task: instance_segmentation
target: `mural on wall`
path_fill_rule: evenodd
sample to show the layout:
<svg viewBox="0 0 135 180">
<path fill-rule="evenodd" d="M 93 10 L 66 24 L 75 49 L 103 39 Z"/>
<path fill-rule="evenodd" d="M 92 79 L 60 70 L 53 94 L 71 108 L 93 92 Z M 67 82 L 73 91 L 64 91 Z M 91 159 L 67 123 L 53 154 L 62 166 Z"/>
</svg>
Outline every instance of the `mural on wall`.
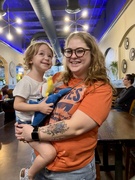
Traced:
<svg viewBox="0 0 135 180">
<path fill-rule="evenodd" d="M 0 61 L 0 86 L 1 86 L 5 85 L 6 81 L 5 83 L 5 70 L 4 65 L 1 59 Z"/>
<path fill-rule="evenodd" d="M 24 75 L 24 69 L 22 65 L 23 64 L 18 64 L 16 67 L 16 79 L 18 83 L 22 78 Z"/>
<path fill-rule="evenodd" d="M 15 69 L 16 67 L 16 66 L 14 62 L 12 60 L 9 64 L 9 75 L 10 73 L 9 84 L 10 86 L 15 85 L 16 79 L 15 81 L 16 77 L 15 79 L 16 73 Z"/>
</svg>

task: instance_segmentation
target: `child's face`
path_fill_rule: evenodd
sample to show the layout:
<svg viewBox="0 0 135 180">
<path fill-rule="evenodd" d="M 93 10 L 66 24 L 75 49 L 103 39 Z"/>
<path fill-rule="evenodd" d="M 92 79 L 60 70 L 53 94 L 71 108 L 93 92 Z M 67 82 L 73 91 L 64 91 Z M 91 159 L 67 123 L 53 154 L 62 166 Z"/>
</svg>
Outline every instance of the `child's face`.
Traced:
<svg viewBox="0 0 135 180">
<path fill-rule="evenodd" d="M 44 71 L 44 72 L 51 68 L 52 64 L 53 54 L 51 50 L 47 45 L 44 44 L 40 46 L 38 52 L 33 58 L 31 62 L 32 62 L 32 66 L 36 66 L 34 67 L 39 71 Z"/>
</svg>

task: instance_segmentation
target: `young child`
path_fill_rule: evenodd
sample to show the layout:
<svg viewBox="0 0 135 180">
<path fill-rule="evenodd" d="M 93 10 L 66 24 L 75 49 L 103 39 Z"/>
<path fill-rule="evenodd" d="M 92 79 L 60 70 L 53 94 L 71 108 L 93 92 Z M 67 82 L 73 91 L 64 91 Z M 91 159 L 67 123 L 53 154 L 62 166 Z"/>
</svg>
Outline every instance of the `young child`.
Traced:
<svg viewBox="0 0 135 180">
<path fill-rule="evenodd" d="M 52 112 L 53 108 L 52 109 L 53 103 L 48 103 L 50 104 L 45 103 L 45 100 L 42 102 L 38 104 L 29 104 L 29 100 L 35 101 L 42 98 L 42 87 L 45 82 L 46 82 L 43 78 L 44 72 L 51 68 L 52 64 L 52 60 L 54 55 L 54 53 L 51 47 L 47 42 L 41 41 L 37 41 L 35 42 L 34 42 L 26 49 L 25 54 L 24 60 L 27 67 L 29 71 L 17 84 L 13 92 L 13 94 L 15 98 L 14 104 L 14 108 L 16 111 L 16 115 L 18 123 L 26 123 L 31 124 L 31 120 L 33 115 L 34 115 L 34 112 L 39 111 L 45 114 L 49 114 Z M 28 169 L 23 168 L 20 172 L 20 180 L 33 180 L 37 172 L 38 172 L 48 164 L 53 161 L 56 155 L 56 151 L 54 147 L 50 144 L 47 142 L 48 143 L 36 142 L 34 141 L 29 143 L 32 148 L 36 150 L 39 154 L 35 159 L 31 167 Z"/>
</svg>

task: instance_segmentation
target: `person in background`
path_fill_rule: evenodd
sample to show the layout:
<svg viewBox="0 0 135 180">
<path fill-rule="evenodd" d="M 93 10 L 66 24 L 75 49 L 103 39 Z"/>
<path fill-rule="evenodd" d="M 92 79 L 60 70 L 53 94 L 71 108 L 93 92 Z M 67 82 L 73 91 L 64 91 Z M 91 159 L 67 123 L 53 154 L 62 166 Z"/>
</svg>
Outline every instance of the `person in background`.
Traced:
<svg viewBox="0 0 135 180">
<path fill-rule="evenodd" d="M 48 104 L 44 101 L 38 104 L 29 104 L 29 100 L 36 101 L 42 98 L 42 87 L 45 82 L 46 82 L 43 78 L 44 72 L 51 68 L 52 64 L 52 60 L 54 55 L 53 51 L 51 47 L 47 42 L 41 41 L 36 41 L 31 43 L 29 47 L 26 49 L 25 54 L 24 61 L 25 59 L 25 64 L 30 71 L 19 81 L 13 91 L 13 96 L 15 97 L 14 104 L 14 108 L 16 111 L 17 122 L 20 123 L 26 123 L 31 124 L 32 119 L 32 115 L 33 117 L 35 111 L 39 111 L 48 115 L 52 112 L 53 108 L 50 106 L 53 106 L 53 102 Z M 31 167 L 28 169 L 23 168 L 20 173 L 20 180 L 28 180 L 26 179 L 33 180 L 34 178 L 35 174 L 54 159 L 56 155 L 56 151 L 55 149 L 50 143 L 46 142 L 34 142 L 34 141 L 29 143 L 32 148 L 36 150 L 39 154 L 38 155 L 34 161 Z"/>
<path fill-rule="evenodd" d="M 11 100 L 13 97 L 13 89 L 8 89 L 8 96 Z"/>
<path fill-rule="evenodd" d="M 8 97 L 8 89 L 9 89 L 8 85 L 4 85 L 6 86 L 2 87 L 1 92 L 2 90 L 2 98 L 3 100 Z"/>
<path fill-rule="evenodd" d="M 113 109 L 115 109 L 121 111 L 129 112 L 131 104 L 132 104 L 132 102 L 135 98 L 135 87 L 133 86 L 135 75 L 135 74 L 126 74 L 126 75 L 123 80 L 123 83 L 125 87 L 119 94 L 114 103 L 114 105 Z"/>
<path fill-rule="evenodd" d="M 97 143 L 98 129 L 105 120 L 106 119 L 111 108 L 112 98 L 112 87 L 109 80 L 107 76 L 105 64 L 105 59 L 97 44 L 97 43 L 93 36 L 86 32 L 78 32 L 80 31 L 71 33 L 67 39 L 65 44 L 64 55 L 64 60 L 65 71 L 58 73 L 53 76 L 54 81 L 56 90 L 57 91 L 66 87 L 71 87 L 72 89 L 68 94 L 61 98 L 56 105 L 53 111 L 50 116 L 49 124 L 38 128 L 36 131 L 31 125 L 25 124 L 21 124 L 15 123 L 15 134 L 18 140 L 24 140 L 28 142 L 35 142 L 35 137 L 31 136 L 35 133 L 38 140 L 42 142 L 50 141 L 56 149 L 57 153 L 55 160 L 43 169 L 35 178 L 35 180 L 79 180 L 85 179 L 86 180 L 95 180 L 96 176 L 95 163 L 95 150 Z"/>
</svg>

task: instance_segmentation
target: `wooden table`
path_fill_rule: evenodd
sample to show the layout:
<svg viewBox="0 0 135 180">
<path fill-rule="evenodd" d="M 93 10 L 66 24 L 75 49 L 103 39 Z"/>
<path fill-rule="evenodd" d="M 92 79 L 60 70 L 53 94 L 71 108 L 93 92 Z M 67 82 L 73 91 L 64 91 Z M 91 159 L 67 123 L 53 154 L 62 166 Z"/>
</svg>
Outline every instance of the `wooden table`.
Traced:
<svg viewBox="0 0 135 180">
<path fill-rule="evenodd" d="M 101 168 L 101 170 L 107 171 L 111 170 L 115 170 L 115 180 L 123 180 L 123 173 L 122 154 L 122 145 L 124 144 L 128 145 L 132 143 L 135 145 L 135 117 L 131 115 L 126 112 L 119 112 L 115 110 L 111 110 L 106 120 L 101 126 L 99 129 L 98 136 L 98 143 L 101 144 L 99 143 L 103 144 L 103 165 Z M 108 152 L 107 148 L 108 144 L 114 144 L 115 148 L 115 165 L 108 165 Z"/>
</svg>

